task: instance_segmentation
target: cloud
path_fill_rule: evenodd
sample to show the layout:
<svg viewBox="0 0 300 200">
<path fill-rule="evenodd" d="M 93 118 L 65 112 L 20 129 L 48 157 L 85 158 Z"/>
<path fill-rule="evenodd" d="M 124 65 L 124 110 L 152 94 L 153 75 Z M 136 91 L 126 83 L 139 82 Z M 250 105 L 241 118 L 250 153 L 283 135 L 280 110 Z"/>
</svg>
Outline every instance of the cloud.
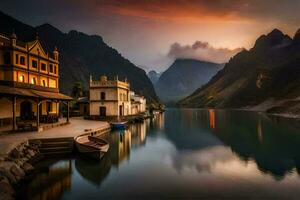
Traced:
<svg viewBox="0 0 300 200">
<path fill-rule="evenodd" d="M 220 63 L 224 63 L 226 62 L 232 57 L 239 52 L 243 50 L 243 48 L 230 49 L 226 48 L 216 48 L 210 45 L 209 43 L 200 41 L 196 41 L 193 45 L 182 45 L 178 43 L 176 43 L 172 44 L 168 53 L 167 56 L 172 59 L 182 58 L 189 59 L 194 59 L 211 62 Z"/>
</svg>

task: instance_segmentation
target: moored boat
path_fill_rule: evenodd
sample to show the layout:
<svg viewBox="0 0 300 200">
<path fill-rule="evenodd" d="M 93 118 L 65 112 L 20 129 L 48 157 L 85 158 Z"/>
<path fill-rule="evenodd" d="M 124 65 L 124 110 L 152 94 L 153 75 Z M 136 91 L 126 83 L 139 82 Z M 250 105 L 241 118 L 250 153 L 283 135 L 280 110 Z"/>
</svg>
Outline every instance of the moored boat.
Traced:
<svg viewBox="0 0 300 200">
<path fill-rule="evenodd" d="M 110 123 L 112 127 L 112 129 L 115 129 L 122 130 L 126 129 L 126 126 L 128 122 L 127 121 L 123 121 L 121 122 L 112 122 Z"/>
<path fill-rule="evenodd" d="M 82 135 L 75 138 L 75 143 L 77 148 L 80 153 L 97 159 L 101 159 L 108 150 L 109 148 L 109 143 L 105 140 L 97 137 L 86 135 Z"/>
</svg>

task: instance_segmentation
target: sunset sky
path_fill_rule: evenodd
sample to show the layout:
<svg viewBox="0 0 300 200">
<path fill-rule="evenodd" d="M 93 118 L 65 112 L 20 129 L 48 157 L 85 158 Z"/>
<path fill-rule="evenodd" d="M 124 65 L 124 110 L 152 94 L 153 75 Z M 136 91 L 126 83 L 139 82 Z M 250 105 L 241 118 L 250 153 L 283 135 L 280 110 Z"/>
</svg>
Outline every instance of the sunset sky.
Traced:
<svg viewBox="0 0 300 200">
<path fill-rule="evenodd" d="M 119 51 L 122 55 L 147 71 L 151 69 L 161 71 L 168 67 L 174 59 L 179 57 L 200 59 L 218 62 L 225 62 L 241 48 L 250 48 L 258 36 L 269 32 L 275 28 L 279 28 L 292 37 L 300 26 L 300 0 L 171 0 L 56 0 L 0 0 L 0 10 L 26 23 L 36 26 L 47 22 L 66 32 L 73 29 L 90 34 L 97 34 L 102 36 L 105 42 Z"/>
</svg>

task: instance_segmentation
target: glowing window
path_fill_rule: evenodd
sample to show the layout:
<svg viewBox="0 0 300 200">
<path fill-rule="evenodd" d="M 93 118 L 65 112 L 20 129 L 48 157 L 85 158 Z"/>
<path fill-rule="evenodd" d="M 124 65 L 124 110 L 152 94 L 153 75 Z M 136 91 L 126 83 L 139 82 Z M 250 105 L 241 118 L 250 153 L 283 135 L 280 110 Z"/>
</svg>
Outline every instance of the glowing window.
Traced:
<svg viewBox="0 0 300 200">
<path fill-rule="evenodd" d="M 35 85 L 36 85 L 37 81 L 36 82 L 36 77 L 34 77 L 31 79 L 31 83 Z"/>
<path fill-rule="evenodd" d="M 25 79 L 24 75 L 20 75 L 22 76 L 19 76 L 19 80 L 20 82 L 24 82 L 25 80 Z"/>
</svg>

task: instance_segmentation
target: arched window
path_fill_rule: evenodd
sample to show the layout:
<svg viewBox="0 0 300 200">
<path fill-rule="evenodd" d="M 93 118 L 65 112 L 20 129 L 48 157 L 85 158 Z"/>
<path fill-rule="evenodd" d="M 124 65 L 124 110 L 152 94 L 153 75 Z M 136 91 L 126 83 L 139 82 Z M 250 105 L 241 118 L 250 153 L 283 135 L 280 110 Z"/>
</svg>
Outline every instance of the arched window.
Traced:
<svg viewBox="0 0 300 200">
<path fill-rule="evenodd" d="M 36 82 L 36 77 L 34 77 L 31 79 L 31 83 L 35 85 L 36 85 L 37 81 Z"/>
<path fill-rule="evenodd" d="M 20 76 L 19 77 L 19 81 L 21 82 L 25 82 L 25 77 L 26 76 L 22 75 Z"/>
<path fill-rule="evenodd" d="M 105 100 L 106 98 L 105 92 L 101 92 L 100 94 L 100 98 L 101 100 Z"/>
</svg>

